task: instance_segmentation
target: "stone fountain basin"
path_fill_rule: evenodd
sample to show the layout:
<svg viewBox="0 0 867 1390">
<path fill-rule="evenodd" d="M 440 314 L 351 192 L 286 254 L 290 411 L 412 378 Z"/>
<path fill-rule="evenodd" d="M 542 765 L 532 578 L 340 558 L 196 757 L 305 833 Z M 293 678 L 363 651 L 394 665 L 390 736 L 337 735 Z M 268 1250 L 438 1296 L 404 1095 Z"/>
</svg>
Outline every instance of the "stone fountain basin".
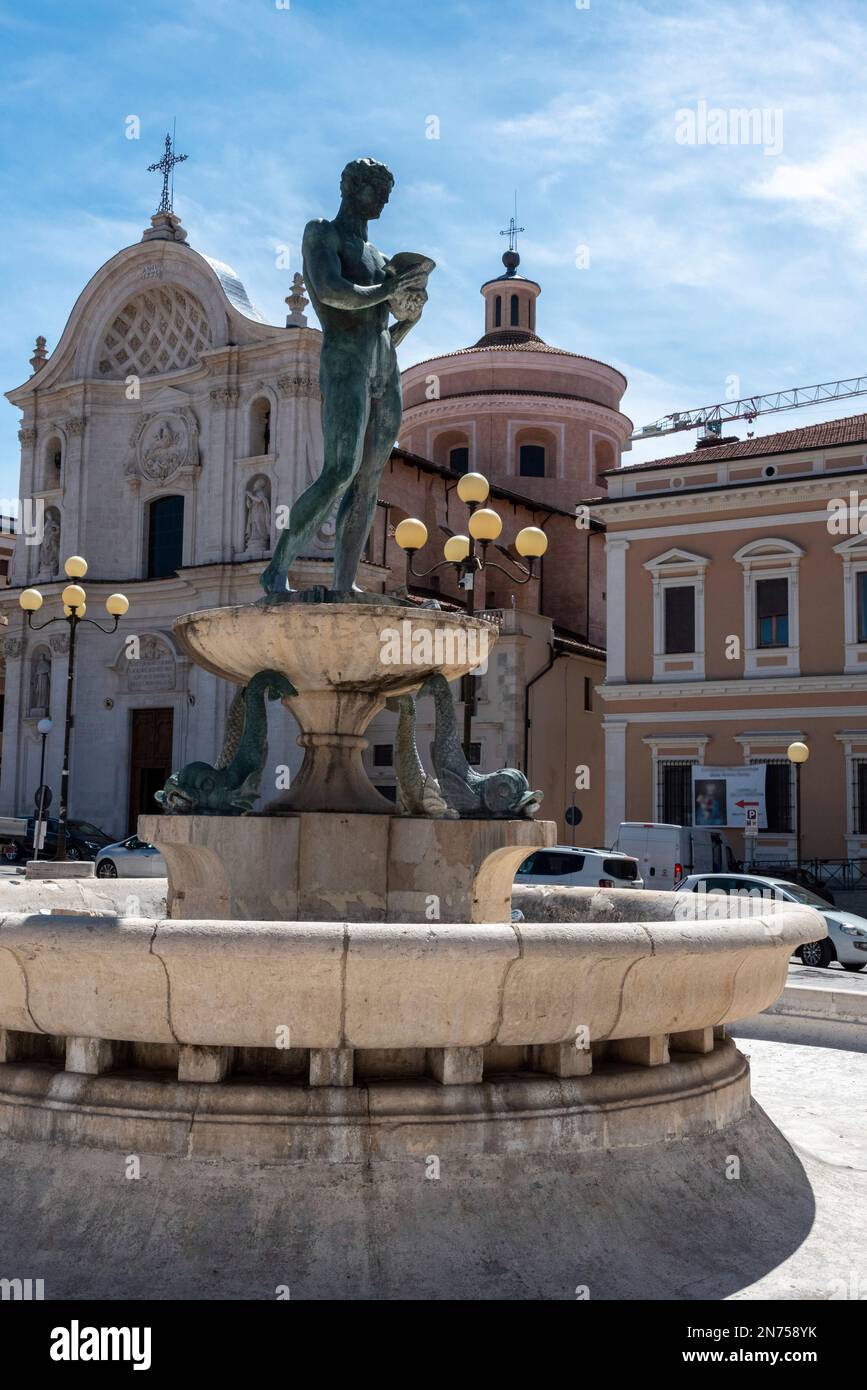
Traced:
<svg viewBox="0 0 867 1390">
<path fill-rule="evenodd" d="M 492 647 L 499 633 L 495 626 L 481 619 L 453 612 L 378 604 L 285 604 L 241 605 L 194 612 L 177 618 L 173 626 L 180 644 L 195 663 L 227 681 L 244 685 L 262 669 L 274 669 L 288 677 L 303 697 L 309 692 L 363 692 L 384 698 L 414 689 L 429 676 L 439 671 L 450 682 L 479 664 L 485 649 Z M 384 652 L 392 658 L 390 633 L 407 634 L 400 655 L 411 659 L 383 660 Z M 428 641 L 435 659 L 424 661 Z M 445 659 L 436 660 L 437 649 Z"/>
<path fill-rule="evenodd" d="M 289 1027 L 292 1048 L 409 1050 L 569 1045 L 584 1028 L 592 1042 L 682 1037 L 760 1013 L 784 988 L 789 958 L 797 946 L 824 935 L 824 921 L 810 908 L 786 904 L 758 917 L 709 922 L 672 920 L 681 894 L 630 892 L 632 920 L 611 923 L 605 893 L 586 893 L 596 923 L 406 924 L 251 922 L 123 919 L 111 914 L 8 915 L 0 924 L 0 1030 L 29 1035 L 207 1047 L 275 1048 L 275 1026 Z"/>
</svg>

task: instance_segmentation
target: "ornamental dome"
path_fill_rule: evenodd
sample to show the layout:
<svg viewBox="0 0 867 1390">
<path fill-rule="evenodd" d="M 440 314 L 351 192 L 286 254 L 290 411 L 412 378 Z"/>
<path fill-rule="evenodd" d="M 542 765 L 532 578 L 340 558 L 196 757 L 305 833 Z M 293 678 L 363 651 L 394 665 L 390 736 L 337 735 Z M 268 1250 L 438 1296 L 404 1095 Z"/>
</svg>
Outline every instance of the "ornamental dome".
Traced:
<svg viewBox="0 0 867 1390">
<path fill-rule="evenodd" d="M 506 272 L 480 286 L 485 305 L 484 333 L 474 344 L 415 364 L 403 373 L 404 409 L 400 446 L 458 472 L 481 471 L 494 483 L 533 499 L 571 508 L 579 499 L 606 491 L 602 473 L 619 465 L 621 450 L 628 445 L 633 425 L 619 409 L 627 383 L 623 374 L 609 364 L 546 343 L 536 330 L 536 305 L 542 286 L 519 272 L 520 256 L 512 249 L 502 256 Z"/>
</svg>

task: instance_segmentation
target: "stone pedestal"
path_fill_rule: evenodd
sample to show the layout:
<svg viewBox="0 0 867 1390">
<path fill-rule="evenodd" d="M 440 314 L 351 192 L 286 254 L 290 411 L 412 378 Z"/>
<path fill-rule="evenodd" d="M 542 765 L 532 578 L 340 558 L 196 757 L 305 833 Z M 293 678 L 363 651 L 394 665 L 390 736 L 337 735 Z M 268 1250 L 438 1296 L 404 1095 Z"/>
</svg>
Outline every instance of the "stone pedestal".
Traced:
<svg viewBox="0 0 867 1390">
<path fill-rule="evenodd" d="M 557 835 L 553 822 L 525 820 L 439 820 L 389 815 L 304 812 L 273 817 L 144 816 L 139 819 L 139 835 L 159 847 L 167 863 L 169 918 L 246 921 L 501 922 L 510 920 L 512 883 L 518 867 L 533 849 L 553 845 Z"/>
<path fill-rule="evenodd" d="M 95 863 L 91 861 L 56 861 L 52 859 L 27 861 L 25 877 L 29 880 L 36 879 L 40 880 L 61 879 L 83 879 L 95 877 Z"/>
</svg>

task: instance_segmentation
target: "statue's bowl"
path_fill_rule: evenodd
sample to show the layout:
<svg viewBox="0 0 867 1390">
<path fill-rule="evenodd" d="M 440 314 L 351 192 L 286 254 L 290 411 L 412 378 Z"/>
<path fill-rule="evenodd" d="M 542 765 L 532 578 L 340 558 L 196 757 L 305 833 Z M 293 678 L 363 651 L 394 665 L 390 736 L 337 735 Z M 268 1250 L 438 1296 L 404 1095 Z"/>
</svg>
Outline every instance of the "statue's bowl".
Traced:
<svg viewBox="0 0 867 1390">
<path fill-rule="evenodd" d="M 225 607 L 186 614 L 174 621 L 174 632 L 193 662 L 221 678 L 243 686 L 261 670 L 274 669 L 289 679 L 299 694 L 284 701 L 300 725 L 307 758 L 289 794 L 269 809 L 393 812 L 395 808 L 371 786 L 362 767 L 363 733 L 389 697 L 417 689 L 429 676 L 440 672 L 449 682 L 483 664 L 498 635 L 498 628 L 484 620 L 459 613 L 382 604 L 277 602 L 273 604 Z"/>
<path fill-rule="evenodd" d="M 272 605 L 242 605 L 195 612 L 178 617 L 173 626 L 179 641 L 194 662 L 227 681 L 245 685 L 259 670 L 274 669 L 285 675 L 302 695 L 314 691 L 356 691 L 387 697 L 413 689 L 437 671 L 451 681 L 482 663 L 496 640 L 499 629 L 480 618 L 438 610 L 404 608 L 396 605 L 279 603 Z"/>
</svg>

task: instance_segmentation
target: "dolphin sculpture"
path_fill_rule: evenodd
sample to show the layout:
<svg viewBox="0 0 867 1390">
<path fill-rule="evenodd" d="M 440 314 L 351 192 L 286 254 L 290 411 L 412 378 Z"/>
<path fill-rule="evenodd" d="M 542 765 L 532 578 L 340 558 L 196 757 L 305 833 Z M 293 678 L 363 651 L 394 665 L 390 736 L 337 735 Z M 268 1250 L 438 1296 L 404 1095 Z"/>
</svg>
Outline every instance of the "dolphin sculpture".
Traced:
<svg viewBox="0 0 867 1390">
<path fill-rule="evenodd" d="M 537 813 L 543 797 L 542 791 L 531 791 L 527 777 L 518 769 L 508 768 L 481 774 L 469 765 L 462 747 L 452 694 L 444 677 L 436 673 L 423 684 L 418 695 L 432 695 L 435 706 L 435 737 L 430 751 L 437 778 L 430 777 L 423 769 L 415 741 L 415 696 L 405 695 L 389 701 L 388 707 L 399 712 L 396 765 L 402 804 L 409 814 L 469 818 L 529 818 Z"/>
<path fill-rule="evenodd" d="M 267 756 L 267 719 L 265 697 L 271 701 L 296 695 L 298 691 L 286 677 L 273 670 L 265 670 L 256 674 L 245 688 L 234 697 L 227 721 L 223 752 L 216 766 L 201 761 L 192 762 L 168 778 L 164 789 L 155 793 L 155 798 L 166 814 L 233 815 L 248 813 L 259 794 L 259 784 Z"/>
</svg>

